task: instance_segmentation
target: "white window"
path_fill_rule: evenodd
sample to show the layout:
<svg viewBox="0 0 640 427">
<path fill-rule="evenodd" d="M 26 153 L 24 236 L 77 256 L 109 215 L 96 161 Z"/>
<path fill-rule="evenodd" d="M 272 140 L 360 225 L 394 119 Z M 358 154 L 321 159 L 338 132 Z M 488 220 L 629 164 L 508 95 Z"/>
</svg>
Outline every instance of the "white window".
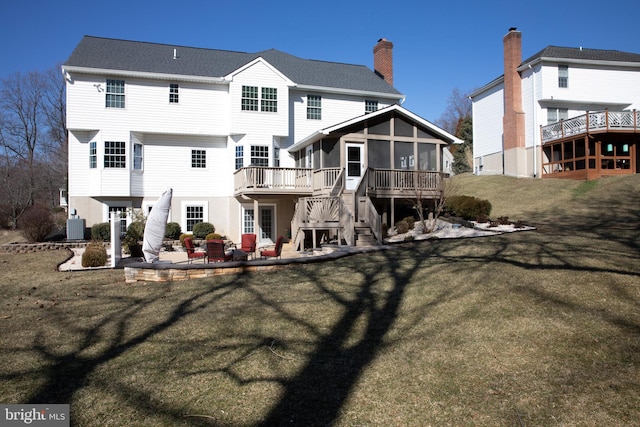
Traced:
<svg viewBox="0 0 640 427">
<path fill-rule="evenodd" d="M 252 111 L 273 112 L 277 112 L 277 88 L 263 87 L 259 93 L 258 86 L 242 86 L 242 90 L 241 107 L 242 111 Z"/>
<path fill-rule="evenodd" d="M 142 170 L 143 166 L 143 145 L 138 143 L 135 143 L 133 147 L 134 149 L 133 165 L 133 169 L 136 170 Z"/>
<path fill-rule="evenodd" d="M 104 168 L 126 168 L 126 155 L 125 142 L 119 141 L 105 141 L 104 158 Z"/>
<path fill-rule="evenodd" d="M 568 88 L 568 66 L 566 65 L 558 65 L 558 87 L 561 88 Z"/>
<path fill-rule="evenodd" d="M 261 112 L 277 112 L 277 89 L 273 88 L 263 87 L 261 94 L 262 94 L 261 101 Z"/>
<path fill-rule="evenodd" d="M 568 109 L 566 108 L 548 108 L 547 111 L 547 120 L 548 124 L 550 124 L 555 123 L 561 120 L 567 120 L 568 118 Z"/>
<path fill-rule="evenodd" d="M 378 101 L 370 100 L 365 100 L 365 114 L 366 114 L 377 111 L 378 109 Z"/>
<path fill-rule="evenodd" d="M 204 222 L 204 205 L 187 205 L 185 210 L 186 230 L 191 233 L 195 224 L 199 223 Z"/>
<path fill-rule="evenodd" d="M 269 147 L 260 145 L 251 145 L 251 165 L 254 166 L 269 167 Z"/>
<path fill-rule="evenodd" d="M 307 119 L 314 120 L 321 120 L 322 116 L 321 111 L 321 97 L 316 95 L 307 95 Z"/>
<path fill-rule="evenodd" d="M 258 87 L 254 86 L 242 86 L 242 92 L 241 109 L 244 111 L 258 111 Z"/>
<path fill-rule="evenodd" d="M 200 150 L 194 149 L 191 153 L 191 164 L 192 168 L 206 168 L 206 151 L 204 150 Z"/>
<path fill-rule="evenodd" d="M 235 168 L 236 170 L 242 168 L 244 164 L 244 147 L 241 145 L 239 145 L 235 147 Z"/>
<path fill-rule="evenodd" d="M 179 85 L 173 83 L 169 85 L 169 102 L 172 103 L 178 103 L 179 101 Z"/>
<path fill-rule="evenodd" d="M 125 108 L 125 80 L 116 80 L 108 79 L 106 83 L 106 108 Z"/>
<path fill-rule="evenodd" d="M 254 234 L 254 209 L 248 208 L 243 208 L 242 229 L 244 233 L 250 234 Z"/>
<path fill-rule="evenodd" d="M 93 168 L 97 168 L 97 142 L 93 141 L 89 143 L 89 167 L 93 169 Z"/>
</svg>

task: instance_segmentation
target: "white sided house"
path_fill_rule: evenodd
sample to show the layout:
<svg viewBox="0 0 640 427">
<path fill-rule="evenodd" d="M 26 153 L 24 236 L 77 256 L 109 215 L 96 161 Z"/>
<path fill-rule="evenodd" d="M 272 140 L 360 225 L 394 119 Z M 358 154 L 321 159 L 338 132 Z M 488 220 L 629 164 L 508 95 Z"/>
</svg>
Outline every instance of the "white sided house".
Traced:
<svg viewBox="0 0 640 427">
<path fill-rule="evenodd" d="M 606 50 L 549 46 L 522 62 L 521 33 L 512 27 L 504 38 L 504 75 L 485 85 L 472 94 L 474 150 L 474 172 L 479 175 L 502 174 L 519 177 L 547 177 L 591 179 L 606 175 L 638 173 L 640 169 L 638 142 L 640 127 L 640 68 L 640 54 Z"/>
<path fill-rule="evenodd" d="M 357 225 L 380 237 L 382 224 L 393 225 L 396 206 L 417 188 L 432 197 L 437 192 L 443 169 L 443 148 L 460 140 L 400 106 L 404 96 L 393 87 L 392 44 L 382 38 L 374 48 L 375 72 L 364 66 L 302 59 L 276 50 L 246 53 L 91 37 L 85 36 L 62 67 L 67 83 L 67 125 L 69 133 L 69 208 L 91 225 L 108 220 L 111 211 L 128 212 L 135 208 L 147 213 L 167 187 L 174 189 L 169 221 L 180 223 L 183 232 L 190 232 L 196 222 L 211 222 L 218 232 L 238 242 L 242 233 L 257 233 L 259 242 L 268 243 L 283 235 L 302 249 L 316 233 L 352 245 L 357 243 Z M 123 217 L 123 230 L 131 220 L 130 216 Z"/>
</svg>

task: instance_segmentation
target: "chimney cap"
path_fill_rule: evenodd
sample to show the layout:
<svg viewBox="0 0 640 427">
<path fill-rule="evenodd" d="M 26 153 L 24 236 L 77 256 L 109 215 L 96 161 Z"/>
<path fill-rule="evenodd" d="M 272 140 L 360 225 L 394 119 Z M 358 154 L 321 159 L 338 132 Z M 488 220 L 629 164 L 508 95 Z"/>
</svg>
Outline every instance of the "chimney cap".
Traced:
<svg viewBox="0 0 640 427">
<path fill-rule="evenodd" d="M 509 30 L 509 32 L 516 31 L 517 31 L 517 27 L 510 27 Z"/>
</svg>

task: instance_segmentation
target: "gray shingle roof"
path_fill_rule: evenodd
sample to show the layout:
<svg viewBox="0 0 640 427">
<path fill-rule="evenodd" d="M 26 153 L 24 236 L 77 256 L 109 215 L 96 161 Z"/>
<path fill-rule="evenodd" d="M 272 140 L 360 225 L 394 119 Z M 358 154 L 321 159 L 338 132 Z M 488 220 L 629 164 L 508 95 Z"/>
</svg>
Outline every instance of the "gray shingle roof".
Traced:
<svg viewBox="0 0 640 427">
<path fill-rule="evenodd" d="M 522 64 L 526 64 L 540 58 L 571 59 L 590 61 L 603 61 L 626 62 L 640 62 L 640 54 L 625 52 L 614 50 L 607 50 L 580 48 L 573 48 L 553 46 L 547 46 L 539 52 L 522 62 Z"/>
<path fill-rule="evenodd" d="M 64 65 L 77 67 L 207 77 L 222 77 L 259 57 L 263 58 L 296 84 L 381 93 L 400 96 L 400 93 L 366 66 L 304 59 L 273 49 L 255 53 L 238 52 L 171 45 L 85 36 L 74 50 Z M 174 48 L 178 58 L 174 60 Z"/>
</svg>

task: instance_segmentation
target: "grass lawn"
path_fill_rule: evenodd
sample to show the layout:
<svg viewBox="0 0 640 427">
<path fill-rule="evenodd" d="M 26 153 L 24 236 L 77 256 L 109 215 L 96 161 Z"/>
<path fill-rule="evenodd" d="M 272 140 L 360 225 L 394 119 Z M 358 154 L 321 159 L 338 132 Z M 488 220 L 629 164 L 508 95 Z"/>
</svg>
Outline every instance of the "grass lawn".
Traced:
<svg viewBox="0 0 640 427">
<path fill-rule="evenodd" d="M 475 239 L 420 241 L 398 245 L 394 249 L 267 273 L 250 273 L 168 284 L 125 284 L 123 271 L 55 272 L 55 266 L 67 256 L 62 252 L 16 255 L 0 254 L 2 305 L 0 312 L 0 403 L 70 403 L 73 426 L 142 426 L 359 425 L 471 425 L 508 426 L 639 425 L 640 417 L 640 176 L 602 179 L 595 183 L 466 176 L 457 177 L 461 193 L 487 198 L 495 205 L 492 217 L 507 215 L 535 226 L 539 230 Z"/>
</svg>

